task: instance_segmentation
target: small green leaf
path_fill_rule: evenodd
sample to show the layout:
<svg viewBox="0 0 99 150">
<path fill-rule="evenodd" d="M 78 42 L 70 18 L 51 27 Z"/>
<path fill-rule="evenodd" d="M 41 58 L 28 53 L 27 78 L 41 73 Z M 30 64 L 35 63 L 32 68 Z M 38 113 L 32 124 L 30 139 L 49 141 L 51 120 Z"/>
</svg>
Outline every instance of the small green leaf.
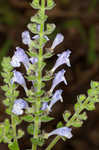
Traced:
<svg viewBox="0 0 99 150">
<path fill-rule="evenodd" d="M 55 118 L 47 116 L 42 116 L 41 119 L 42 122 L 48 122 L 53 120 Z"/>
<path fill-rule="evenodd" d="M 86 95 L 82 94 L 78 96 L 77 99 L 78 102 L 81 103 L 86 99 Z"/>
<path fill-rule="evenodd" d="M 91 81 L 91 85 L 90 83 L 92 89 L 99 87 L 99 82 L 95 81 Z"/>
<path fill-rule="evenodd" d="M 30 31 L 35 34 L 38 34 L 39 32 L 37 29 L 37 24 L 35 23 L 29 23 L 31 24 L 27 24 L 29 25 L 27 26 Z M 33 45 L 33 42 L 32 43 Z M 34 45 L 33 46 L 34 48 Z"/>
<path fill-rule="evenodd" d="M 27 131 L 30 135 L 33 135 L 34 130 L 34 126 L 35 125 L 31 124 L 29 126 L 28 124 Z"/>
<path fill-rule="evenodd" d="M 54 55 L 50 52 L 48 52 L 44 54 L 43 57 L 45 59 L 47 59 L 53 56 Z"/>
<path fill-rule="evenodd" d="M 33 1 L 30 5 L 35 9 L 40 9 L 40 7 L 39 0 L 33 0 Z"/>
<path fill-rule="evenodd" d="M 8 143 L 8 148 L 11 150 L 19 150 L 19 147 L 17 142 L 15 141 L 13 142 L 9 144 Z"/>
<path fill-rule="evenodd" d="M 75 120 L 72 124 L 72 126 L 77 127 L 81 127 L 83 123 L 81 120 Z"/>
<path fill-rule="evenodd" d="M 57 128 L 59 128 L 63 127 L 63 123 L 61 121 L 57 124 Z"/>
<path fill-rule="evenodd" d="M 22 119 L 27 122 L 33 122 L 34 121 L 34 117 L 31 115 L 25 115 L 27 116 L 23 116 Z"/>
<path fill-rule="evenodd" d="M 71 112 L 67 111 L 65 111 L 63 115 L 64 121 L 65 119 L 66 123 L 71 115 Z"/>
<path fill-rule="evenodd" d="M 90 102 L 86 107 L 87 110 L 90 111 L 95 110 L 95 104 L 92 102 Z"/>
<path fill-rule="evenodd" d="M 24 131 L 20 129 L 18 129 L 17 139 L 21 139 L 19 138 L 23 137 L 24 133 Z"/>
<path fill-rule="evenodd" d="M 86 120 L 88 118 L 86 112 L 83 112 L 83 113 L 79 115 L 79 119 L 82 120 Z"/>
<path fill-rule="evenodd" d="M 56 26 L 54 25 L 56 24 L 47 24 L 46 28 L 45 35 L 49 35 L 50 34 L 54 31 Z"/>
<path fill-rule="evenodd" d="M 9 133 L 8 132 L 10 128 L 10 124 L 9 119 L 5 119 L 4 123 L 4 127 L 5 133 Z"/>
<path fill-rule="evenodd" d="M 31 138 L 31 142 L 34 144 L 38 144 L 36 145 L 42 146 L 44 143 L 44 139 L 40 137 L 39 138 L 35 139 L 37 138 Z"/>
<path fill-rule="evenodd" d="M 47 0 L 47 5 L 46 9 L 49 10 L 50 10 L 55 6 L 55 2 L 52 0 Z"/>
</svg>

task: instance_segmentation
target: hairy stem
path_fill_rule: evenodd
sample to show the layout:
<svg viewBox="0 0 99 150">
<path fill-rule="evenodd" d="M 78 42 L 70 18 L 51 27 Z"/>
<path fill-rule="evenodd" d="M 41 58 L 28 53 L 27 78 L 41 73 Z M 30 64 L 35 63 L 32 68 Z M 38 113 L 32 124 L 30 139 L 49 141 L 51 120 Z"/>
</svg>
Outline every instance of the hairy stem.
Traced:
<svg viewBox="0 0 99 150">
<path fill-rule="evenodd" d="M 39 32 L 40 40 L 40 47 L 39 51 L 38 64 L 38 76 L 37 83 L 38 81 L 37 86 L 38 84 L 37 88 L 38 94 L 41 90 L 42 78 L 42 72 L 41 67 L 43 59 L 43 55 L 42 57 L 43 53 L 43 48 L 42 47 L 43 43 L 43 39 L 44 31 L 43 32 L 44 28 L 44 22 L 42 22 L 40 26 L 40 34 Z M 34 138 L 38 138 L 38 133 L 40 125 L 40 121 L 39 117 L 36 117 L 34 123 Z M 38 113 L 40 109 L 40 97 L 38 97 L 38 99 L 36 101 L 36 106 L 35 104 L 36 108 L 36 113 Z M 44 17 L 45 13 L 45 8 L 44 10 L 45 6 L 45 0 L 41 0 L 41 9 L 43 13 L 42 13 Z M 32 150 L 36 150 L 37 148 L 37 144 L 32 144 Z"/>
</svg>

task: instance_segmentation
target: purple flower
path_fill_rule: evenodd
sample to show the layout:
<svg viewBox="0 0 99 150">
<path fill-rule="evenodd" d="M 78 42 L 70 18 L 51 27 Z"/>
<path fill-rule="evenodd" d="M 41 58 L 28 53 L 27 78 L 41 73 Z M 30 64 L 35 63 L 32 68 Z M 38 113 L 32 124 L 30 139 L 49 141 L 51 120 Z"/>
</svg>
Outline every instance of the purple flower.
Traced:
<svg viewBox="0 0 99 150">
<path fill-rule="evenodd" d="M 48 108 L 50 112 L 52 107 L 57 101 L 61 100 L 59 101 L 63 102 L 62 96 L 61 95 L 63 90 L 56 90 L 56 91 L 52 97 L 52 99 L 50 103 L 47 107 L 48 107 Z"/>
<path fill-rule="evenodd" d="M 58 33 L 55 38 L 52 44 L 51 49 L 53 49 L 62 42 L 63 42 L 64 38 L 64 36 L 60 33 Z"/>
<path fill-rule="evenodd" d="M 13 71 L 14 75 L 11 80 L 12 85 L 14 82 L 15 82 L 22 86 L 26 92 L 27 90 L 27 88 L 25 80 L 21 72 L 15 70 Z"/>
<path fill-rule="evenodd" d="M 49 133 L 48 136 L 49 137 L 53 135 L 57 135 L 66 137 L 68 139 L 72 138 L 72 135 L 71 130 L 73 129 L 66 127 L 63 127 L 59 128 Z"/>
<path fill-rule="evenodd" d="M 22 99 L 20 98 L 21 99 L 16 99 L 14 102 L 13 109 L 12 107 L 12 112 L 17 115 L 22 115 L 23 113 L 23 109 L 27 109 L 28 107 L 28 103 Z"/>
<path fill-rule="evenodd" d="M 52 70 L 53 73 L 56 69 L 57 68 L 63 64 L 66 64 L 69 68 L 71 66 L 70 63 L 69 57 L 71 53 L 71 52 L 72 51 L 68 50 L 62 53 L 57 55 L 58 57 L 58 58 Z"/>
<path fill-rule="evenodd" d="M 27 56 L 22 48 L 18 47 L 16 47 L 16 49 L 15 53 L 12 58 L 11 63 L 12 66 L 15 67 L 20 67 L 21 63 L 23 63 L 26 69 L 27 70 L 28 70 L 29 64 L 29 60 L 28 56 Z"/>
<path fill-rule="evenodd" d="M 24 31 L 22 34 L 22 41 L 25 45 L 29 45 L 31 41 L 31 39 L 30 35 L 28 31 Z"/>
<path fill-rule="evenodd" d="M 62 70 L 55 74 L 55 78 L 54 79 L 51 87 L 50 92 L 53 92 L 54 88 L 61 82 L 64 82 L 67 86 L 67 82 L 64 76 L 65 72 L 66 72 L 63 68 Z"/>
<path fill-rule="evenodd" d="M 43 102 L 43 104 L 41 110 L 46 110 L 48 107 L 48 102 Z"/>
<path fill-rule="evenodd" d="M 37 63 L 38 62 L 38 58 L 34 57 L 32 57 L 29 59 L 32 64 Z"/>
</svg>

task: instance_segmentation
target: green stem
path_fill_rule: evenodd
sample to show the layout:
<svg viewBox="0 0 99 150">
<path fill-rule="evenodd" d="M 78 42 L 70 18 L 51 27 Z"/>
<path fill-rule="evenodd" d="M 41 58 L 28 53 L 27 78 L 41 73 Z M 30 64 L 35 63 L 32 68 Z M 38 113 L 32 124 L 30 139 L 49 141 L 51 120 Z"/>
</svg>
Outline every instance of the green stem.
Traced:
<svg viewBox="0 0 99 150">
<path fill-rule="evenodd" d="M 58 141 L 60 138 L 60 136 L 56 136 L 54 139 L 45 150 L 51 150 Z"/>
<path fill-rule="evenodd" d="M 16 143 L 17 149 L 18 150 L 20 150 L 16 136 L 17 136 L 16 133 L 16 125 L 14 119 L 14 114 L 12 114 L 11 117 L 12 124 L 13 134 L 14 138 L 13 136 L 14 140 L 14 143 Z M 14 149 L 13 148 L 13 150 L 14 150 Z"/>
<path fill-rule="evenodd" d="M 43 43 L 43 38 L 44 32 L 43 34 L 44 30 L 43 32 L 44 28 L 44 22 L 42 22 L 40 28 L 40 34 L 39 32 L 40 38 L 40 46 L 38 60 L 38 75 L 37 82 L 38 82 L 37 86 L 38 84 L 37 88 L 38 94 L 41 90 L 42 78 L 42 72 L 41 67 L 43 59 L 43 55 L 42 57 L 43 53 L 43 51 L 42 47 Z M 40 119 L 37 117 L 35 117 L 34 124 L 34 136 L 32 137 L 37 138 L 38 138 L 38 134 L 40 125 Z M 38 113 L 39 112 L 41 103 L 40 102 L 40 98 L 39 96 L 37 100 L 36 101 L 36 105 L 35 103 L 36 109 L 36 113 Z M 42 13 L 44 17 L 45 13 L 45 8 L 44 10 L 45 6 L 45 0 L 41 0 L 41 8 L 43 13 Z M 32 144 L 32 150 L 37 150 L 37 144 Z"/>
<path fill-rule="evenodd" d="M 78 110 L 78 112 L 75 112 L 75 113 L 70 119 L 67 123 L 66 126 L 69 127 L 71 126 L 71 124 L 77 117 L 80 113 L 85 107 L 89 100 L 89 96 L 82 105 L 82 109 Z M 51 150 L 58 141 L 58 139 L 59 141 L 61 137 L 60 136 L 56 136 L 53 140 L 48 146 L 45 150 Z"/>
</svg>

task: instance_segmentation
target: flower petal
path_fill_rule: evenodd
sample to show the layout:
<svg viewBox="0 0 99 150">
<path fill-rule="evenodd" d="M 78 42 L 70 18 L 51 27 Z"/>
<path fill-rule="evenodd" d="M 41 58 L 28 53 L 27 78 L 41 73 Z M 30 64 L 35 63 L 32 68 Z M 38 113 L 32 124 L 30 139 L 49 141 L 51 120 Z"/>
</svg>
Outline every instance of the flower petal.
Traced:
<svg viewBox="0 0 99 150">
<path fill-rule="evenodd" d="M 12 79 L 11 80 L 12 85 L 14 82 L 15 82 L 22 86 L 26 92 L 27 90 L 27 88 L 25 80 L 21 72 L 15 70 L 13 71 L 14 75 Z"/>
<path fill-rule="evenodd" d="M 64 36 L 60 33 L 58 33 L 55 38 L 52 44 L 51 49 L 53 49 L 62 42 L 63 42 L 64 38 Z"/>
<path fill-rule="evenodd" d="M 72 136 L 71 130 L 73 129 L 66 127 L 61 127 L 63 128 L 59 128 L 53 131 L 48 134 L 48 137 L 54 135 L 64 136 L 65 137 L 69 139 L 73 137 Z"/>
<path fill-rule="evenodd" d="M 64 82 L 67 86 L 67 82 L 64 76 L 65 72 L 66 72 L 63 68 L 62 70 L 55 74 L 55 78 L 54 79 L 51 87 L 50 92 L 53 92 L 54 88 L 61 82 Z"/>
<path fill-rule="evenodd" d="M 25 30 L 27 31 L 22 32 L 22 41 L 25 45 L 29 45 L 31 41 L 31 40 L 30 36 L 29 31 Z"/>
<path fill-rule="evenodd" d="M 52 70 L 53 73 L 57 68 L 63 64 L 66 64 L 69 68 L 71 66 L 70 63 L 69 57 L 71 53 L 71 52 L 72 51 L 68 50 L 62 53 L 57 55 L 58 57 L 58 58 Z"/>
<path fill-rule="evenodd" d="M 49 111 L 51 111 L 52 106 L 58 101 L 61 100 L 59 101 L 63 102 L 63 100 L 61 95 L 63 90 L 59 89 L 61 90 L 56 90 L 56 91 L 52 97 L 52 99 L 49 105 L 48 106 Z"/>
<path fill-rule="evenodd" d="M 12 112 L 17 115 L 22 115 L 23 113 L 23 109 L 27 109 L 28 107 L 28 103 L 27 102 L 20 98 L 21 99 L 16 99 L 14 102 L 14 103 L 13 107 Z"/>
<path fill-rule="evenodd" d="M 12 66 L 15 67 L 20 67 L 21 64 L 19 63 L 23 63 L 26 69 L 27 70 L 29 66 L 29 60 L 28 56 L 27 56 L 22 48 L 18 47 L 16 47 L 16 49 L 15 53 L 12 58 L 11 63 Z"/>
</svg>

